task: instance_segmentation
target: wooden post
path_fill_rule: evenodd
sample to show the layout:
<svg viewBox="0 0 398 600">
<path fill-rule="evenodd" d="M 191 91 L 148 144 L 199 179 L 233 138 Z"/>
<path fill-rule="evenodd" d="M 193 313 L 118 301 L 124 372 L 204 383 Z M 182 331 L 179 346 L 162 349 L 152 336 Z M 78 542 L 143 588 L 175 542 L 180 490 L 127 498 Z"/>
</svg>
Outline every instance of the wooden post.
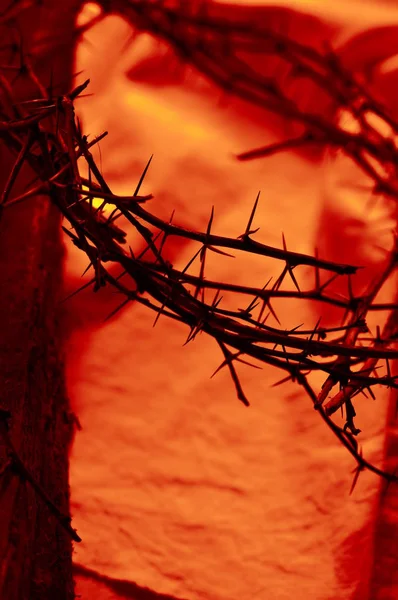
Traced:
<svg viewBox="0 0 398 600">
<path fill-rule="evenodd" d="M 6 412 L 0 412 L 0 595 L 3 600 L 71 600 L 74 596 L 72 573 L 72 540 L 27 476 L 27 471 L 63 515 L 69 515 L 68 452 L 73 433 L 68 410 L 57 318 L 57 304 L 61 282 L 63 251 L 60 232 L 60 214 L 47 197 L 39 196 L 3 210 L 0 221 L 0 408 L 10 412 L 10 419 L 5 418 Z M 54 84 L 63 83 L 56 93 L 64 93 L 71 87 L 74 45 L 73 30 L 79 1 L 44 0 L 35 6 L 22 10 L 11 23 L 3 27 L 2 44 L 19 30 L 23 41 L 23 52 L 30 54 L 33 68 L 46 87 L 50 82 L 52 68 Z M 22 73 L 12 85 L 14 99 L 18 101 L 40 97 L 38 90 L 27 75 Z M 2 191 L 16 157 L 1 139 L 0 144 L 0 192 Z M 25 166 L 12 193 L 19 194 L 33 178 L 33 172 Z M 65 43 L 60 50 L 52 49 L 55 40 L 47 41 L 49 34 Z M 1 15 L 10 3 L 0 0 Z M 8 53 L 4 49 L 0 62 L 6 62 Z"/>
</svg>

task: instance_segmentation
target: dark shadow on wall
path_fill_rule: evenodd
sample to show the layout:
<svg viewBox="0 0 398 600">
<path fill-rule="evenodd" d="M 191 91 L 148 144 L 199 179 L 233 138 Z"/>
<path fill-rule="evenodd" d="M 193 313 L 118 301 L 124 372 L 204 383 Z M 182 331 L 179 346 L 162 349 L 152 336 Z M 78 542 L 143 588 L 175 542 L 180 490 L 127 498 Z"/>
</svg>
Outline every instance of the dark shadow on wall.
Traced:
<svg viewBox="0 0 398 600">
<path fill-rule="evenodd" d="M 142 587 L 129 581 L 110 578 L 99 574 L 95 571 L 76 564 L 73 567 L 75 583 L 76 598 L 81 598 L 81 600 L 118 600 L 185 600 L 185 599 L 156 592 L 146 587 Z"/>
</svg>

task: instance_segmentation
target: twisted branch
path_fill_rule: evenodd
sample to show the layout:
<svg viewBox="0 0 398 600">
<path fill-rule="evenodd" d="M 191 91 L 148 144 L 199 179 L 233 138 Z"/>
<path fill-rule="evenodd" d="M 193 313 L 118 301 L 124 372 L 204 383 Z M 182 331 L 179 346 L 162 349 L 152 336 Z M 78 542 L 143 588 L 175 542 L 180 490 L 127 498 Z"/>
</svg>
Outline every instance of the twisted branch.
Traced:
<svg viewBox="0 0 398 600">
<path fill-rule="evenodd" d="M 95 292 L 105 285 L 111 285 L 125 297 L 119 309 L 131 301 L 140 302 L 159 316 L 163 315 L 188 325 L 187 344 L 201 332 L 213 337 L 225 357 L 222 366 L 228 366 L 239 399 L 246 405 L 250 404 L 240 383 L 235 363 L 249 357 L 284 371 L 287 375 L 280 383 L 293 380 L 303 387 L 324 421 L 356 460 L 357 468 L 355 482 L 361 470 L 368 469 L 390 481 L 398 482 L 397 475 L 384 472 L 364 459 L 355 437 L 359 432 L 354 423 L 355 412 L 352 401 L 359 393 L 380 386 L 398 388 L 397 377 L 391 376 L 390 361 L 398 357 L 397 302 L 377 304 L 375 298 L 393 276 L 398 263 L 397 246 L 392 250 L 387 268 L 362 296 L 354 296 L 348 287 L 347 298 L 336 298 L 328 289 L 333 280 L 356 273 L 356 266 L 339 264 L 288 250 L 284 239 L 282 250 L 255 241 L 253 225 L 259 197 L 255 201 L 244 232 L 230 238 L 212 233 L 213 211 L 205 232 L 195 231 L 161 219 L 143 206 L 153 197 L 138 195 L 144 174 L 132 196 L 115 195 L 101 174 L 90 150 L 105 134 L 89 142 L 74 114 L 74 102 L 88 87 L 88 80 L 66 96 L 58 97 L 38 84 L 38 102 L 25 105 L 18 115 L 10 95 L 3 101 L 0 137 L 18 156 L 1 197 L 0 212 L 41 192 L 48 195 L 70 224 L 71 229 L 63 228 L 74 244 L 87 255 L 94 274 L 91 283 Z M 348 73 L 330 47 L 323 55 L 263 26 L 226 22 L 202 12 L 172 11 L 165 3 L 125 0 L 102 5 L 105 11 L 119 12 L 137 26 L 167 40 L 182 58 L 230 93 L 298 122 L 306 129 L 302 136 L 275 146 L 246 152 L 239 157 L 246 160 L 307 143 L 327 144 L 342 149 L 373 179 L 375 191 L 397 198 L 396 169 L 398 153 L 392 137 L 398 133 L 398 124 L 354 77 Z M 358 133 L 348 132 L 321 116 L 302 111 L 275 81 L 256 72 L 238 55 L 240 51 L 276 54 L 291 65 L 293 77 L 309 77 L 338 104 L 351 112 L 359 127 Z M 280 274 L 270 286 L 270 280 L 261 288 L 205 279 L 205 259 L 209 252 L 217 253 L 223 261 L 232 257 L 225 249 L 271 258 L 283 262 Z M 279 322 L 272 300 L 282 298 L 315 301 L 346 308 L 347 319 L 339 328 L 319 328 L 300 331 L 300 326 L 289 330 L 266 325 L 270 314 Z M 196 254 L 183 269 L 177 269 L 164 259 L 162 252 L 165 240 L 175 235 L 199 244 Z M 36 171 L 38 183 L 18 197 L 12 198 L 12 188 L 25 161 Z M 138 256 L 125 249 L 126 233 L 114 223 L 120 216 L 128 221 L 143 241 L 146 249 Z M 376 337 L 370 335 L 365 319 L 370 311 L 389 311 L 387 322 Z M 300 289 L 296 279 L 297 269 L 304 266 L 313 270 L 315 284 L 312 289 Z M 220 292 L 227 292 L 232 299 L 243 294 L 250 300 L 246 308 L 226 309 Z M 317 394 L 308 383 L 309 372 L 325 372 L 325 383 Z M 368 121 L 369 114 L 377 115 L 388 127 L 391 134 L 384 136 Z M 340 406 L 346 409 L 346 422 L 342 429 L 329 418 Z M 107 263 L 119 264 L 123 269 L 123 282 L 110 274 Z M 79 173 L 78 162 L 82 157 L 86 161 L 90 176 L 87 180 Z M 200 263 L 199 276 L 188 272 L 197 259 Z M 212 302 L 205 300 L 205 290 L 217 290 Z M 102 199 L 101 207 L 94 209 L 92 202 L 93 197 Z M 375 371 L 382 359 L 385 363 L 384 375 Z M 329 401 L 325 402 L 336 385 L 341 389 Z M 322 285 L 320 274 L 328 272 L 331 277 Z M 113 207 L 110 218 L 103 211 L 108 205 Z M 31 81 L 38 82 L 30 68 Z M 288 282 L 295 289 L 285 289 Z"/>
</svg>

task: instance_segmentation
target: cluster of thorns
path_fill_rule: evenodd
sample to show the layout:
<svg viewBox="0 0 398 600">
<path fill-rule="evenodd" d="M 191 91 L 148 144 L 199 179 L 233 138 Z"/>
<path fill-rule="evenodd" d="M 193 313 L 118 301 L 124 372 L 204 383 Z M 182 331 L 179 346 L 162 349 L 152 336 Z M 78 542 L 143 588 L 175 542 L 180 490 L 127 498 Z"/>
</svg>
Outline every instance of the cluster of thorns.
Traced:
<svg viewBox="0 0 398 600">
<path fill-rule="evenodd" d="M 244 231 L 236 237 L 222 237 L 213 232 L 213 210 L 205 231 L 194 231 L 158 217 L 145 207 L 153 196 L 139 194 L 149 163 L 131 197 L 113 194 L 93 157 L 91 149 L 104 138 L 106 132 L 91 140 L 83 133 L 73 103 L 88 88 L 88 80 L 67 95 L 57 96 L 37 78 L 27 57 L 23 57 L 15 75 L 23 69 L 37 87 L 37 98 L 21 105 L 13 102 L 12 86 L 0 72 L 0 86 L 5 100 L 0 123 L 0 137 L 17 156 L 0 199 L 0 213 L 37 195 L 47 195 L 71 225 L 63 229 L 77 247 L 87 255 L 94 278 L 88 283 L 96 292 L 107 284 L 112 286 L 125 297 L 116 311 L 132 301 L 140 303 L 156 313 L 185 324 L 189 328 L 188 343 L 201 331 L 212 337 L 224 356 L 221 366 L 228 368 L 240 401 L 249 406 L 235 364 L 251 358 L 286 372 L 280 383 L 290 380 L 303 387 L 321 417 L 357 462 L 351 491 L 361 471 L 367 468 L 390 482 L 398 480 L 396 473 L 388 473 L 364 459 L 356 438 L 360 431 L 354 423 L 354 398 L 367 391 L 373 398 L 375 386 L 398 387 L 398 380 L 391 373 L 391 361 L 397 358 L 398 303 L 377 304 L 376 297 L 394 273 L 398 263 L 398 242 L 394 247 L 384 270 L 362 296 L 354 296 L 349 282 L 357 270 L 355 266 L 339 264 L 289 250 L 284 242 L 282 248 L 275 248 L 256 241 L 256 198 Z M 104 6 L 103 16 L 109 11 L 118 12 L 135 26 L 165 39 L 186 63 L 193 66 L 227 92 L 302 124 L 303 132 L 299 137 L 239 155 L 242 160 L 263 157 L 279 151 L 313 143 L 341 148 L 374 180 L 374 192 L 398 198 L 394 173 L 398 160 L 398 152 L 392 140 L 382 135 L 369 124 L 366 115 L 371 112 L 386 121 L 394 135 L 398 133 L 398 125 L 355 77 L 347 72 L 330 47 L 320 53 L 263 26 L 227 22 L 210 16 L 201 8 L 189 11 L 169 9 L 164 2 L 125 1 Z M 360 125 L 360 133 L 347 132 L 325 118 L 303 112 L 274 79 L 263 77 L 238 57 L 240 51 L 277 56 L 291 64 L 291 76 L 309 78 L 330 95 L 335 105 L 349 110 Z M 230 256 L 232 250 L 270 258 L 281 263 L 280 276 L 260 288 L 207 279 L 205 269 L 208 253 Z M 312 329 L 273 327 L 266 323 L 270 314 L 279 322 L 273 303 L 279 298 L 323 302 L 346 310 L 342 326 L 328 329 L 317 325 Z M 199 249 L 183 270 L 177 269 L 163 257 L 165 242 L 175 235 L 198 243 Z M 27 191 L 17 197 L 12 197 L 12 188 L 26 162 L 38 177 Z M 144 250 L 137 256 L 126 243 L 126 233 L 115 221 L 124 217 L 143 240 Z M 373 336 L 365 322 L 369 311 L 388 311 L 388 318 Z M 313 269 L 313 288 L 301 290 L 296 275 L 301 266 Z M 246 307 L 233 310 L 222 307 L 224 293 L 248 298 Z M 329 284 L 339 277 L 347 277 L 347 298 L 337 297 L 328 291 Z M 310 374 L 319 371 L 325 373 L 325 380 L 318 393 L 309 382 Z M 330 418 L 339 408 L 344 412 L 345 424 L 341 428 Z M 124 271 L 117 278 L 110 273 L 108 264 L 119 264 Z M 374 165 L 375 160 L 393 175 L 384 177 Z M 83 159 L 86 163 L 88 176 L 84 178 L 77 163 Z M 190 273 L 194 260 L 200 262 L 199 275 Z M 283 284 L 288 278 L 295 286 L 288 291 Z M 94 208 L 94 198 L 103 200 L 98 208 Z"/>
</svg>

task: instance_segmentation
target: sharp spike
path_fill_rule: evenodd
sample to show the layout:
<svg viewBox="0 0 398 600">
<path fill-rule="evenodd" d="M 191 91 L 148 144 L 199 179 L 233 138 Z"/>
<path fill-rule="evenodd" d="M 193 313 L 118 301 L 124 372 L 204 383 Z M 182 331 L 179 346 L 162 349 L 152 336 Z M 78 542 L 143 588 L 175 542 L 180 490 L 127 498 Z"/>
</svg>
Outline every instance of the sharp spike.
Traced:
<svg viewBox="0 0 398 600">
<path fill-rule="evenodd" d="M 360 474 L 363 469 L 363 467 L 362 465 L 358 465 L 353 471 L 354 472 L 354 476 L 349 495 L 353 495 L 352 494 L 356 486 Z"/>
<path fill-rule="evenodd" d="M 153 158 L 153 154 L 152 154 L 148 161 L 140 178 L 134 193 L 133 196 L 137 196 L 138 195 L 143 182 L 148 170 L 150 165 Z"/>
<path fill-rule="evenodd" d="M 61 300 L 60 301 L 59 303 L 61 304 L 65 302 L 69 299 L 70 299 L 82 291 L 95 283 L 95 277 L 90 280 L 90 281 L 83 285 L 73 292 Z"/>
<path fill-rule="evenodd" d="M 259 191 L 256 198 L 250 215 L 249 220 L 247 224 L 246 230 L 246 234 L 249 235 L 249 234 L 254 218 L 260 196 L 261 191 Z"/>
<path fill-rule="evenodd" d="M 214 206 L 212 206 L 211 211 L 211 212 L 207 227 L 206 234 L 208 236 L 210 235 L 211 227 L 213 222 L 214 214 Z"/>
<path fill-rule="evenodd" d="M 89 264 L 83 272 L 81 276 L 81 277 L 85 277 L 84 276 L 92 266 L 94 267 L 93 263 L 91 260 Z"/>
<path fill-rule="evenodd" d="M 207 244 L 207 249 L 212 251 L 218 254 L 233 258 L 235 258 L 235 256 L 219 249 L 215 247 L 208 245 Z"/>
<path fill-rule="evenodd" d="M 292 378 L 290 374 L 288 376 L 282 379 L 271 385 L 271 387 L 277 387 L 287 382 L 292 380 Z"/>
<path fill-rule="evenodd" d="M 267 305 L 272 315 L 275 319 L 280 326 L 281 324 L 281 323 L 274 310 L 269 300 L 268 299 Z"/>
<path fill-rule="evenodd" d="M 130 300 L 130 298 L 128 298 L 125 300 L 115 309 L 104 319 L 104 322 L 106 322 L 110 319 L 122 309 Z"/>
<path fill-rule="evenodd" d="M 246 396 L 241 385 L 236 371 L 231 358 L 233 356 L 224 343 L 219 340 L 216 340 L 221 349 L 223 353 L 233 381 L 234 383 L 238 398 L 245 406 L 250 406 L 250 404 L 246 397 Z"/>
<path fill-rule="evenodd" d="M 217 308 L 221 301 L 223 297 L 221 295 L 219 298 L 220 290 L 217 290 L 217 291 L 212 302 L 211 308 L 214 310 Z"/>
<path fill-rule="evenodd" d="M 153 328 L 155 327 L 160 317 L 163 312 L 164 306 L 165 308 L 165 304 L 164 302 L 158 311 L 153 324 Z"/>
<path fill-rule="evenodd" d="M 181 273 L 182 274 L 186 273 L 189 268 L 193 263 L 199 255 L 201 252 L 202 248 L 200 248 L 190 260 L 185 267 Z"/>
<path fill-rule="evenodd" d="M 298 283 L 295 276 L 293 272 L 293 268 L 289 267 L 288 266 L 288 271 L 291 278 L 298 292 L 301 293 L 301 291 L 299 287 Z"/>
<path fill-rule="evenodd" d="M 244 233 L 238 236 L 238 239 L 242 239 L 245 240 L 251 235 L 257 232 L 260 228 L 257 228 L 254 230 L 251 229 L 258 203 L 261 191 L 259 191 L 255 200 L 246 228 Z"/>
</svg>

